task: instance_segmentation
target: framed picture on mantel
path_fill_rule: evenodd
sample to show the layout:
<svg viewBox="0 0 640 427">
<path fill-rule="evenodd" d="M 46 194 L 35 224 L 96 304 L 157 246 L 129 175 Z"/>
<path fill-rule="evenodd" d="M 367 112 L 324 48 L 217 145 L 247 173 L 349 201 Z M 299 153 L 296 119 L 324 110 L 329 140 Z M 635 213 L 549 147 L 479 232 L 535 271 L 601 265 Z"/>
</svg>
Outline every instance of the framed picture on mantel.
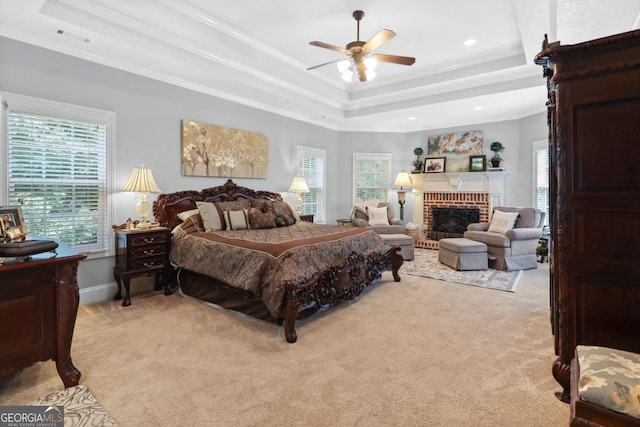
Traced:
<svg viewBox="0 0 640 427">
<path fill-rule="evenodd" d="M 471 172 L 475 172 L 486 171 L 486 155 L 473 155 L 469 157 L 469 171 Z"/>
<path fill-rule="evenodd" d="M 432 157 L 428 158 L 425 158 L 423 165 L 423 173 L 442 173 L 445 171 L 446 157 Z"/>
</svg>

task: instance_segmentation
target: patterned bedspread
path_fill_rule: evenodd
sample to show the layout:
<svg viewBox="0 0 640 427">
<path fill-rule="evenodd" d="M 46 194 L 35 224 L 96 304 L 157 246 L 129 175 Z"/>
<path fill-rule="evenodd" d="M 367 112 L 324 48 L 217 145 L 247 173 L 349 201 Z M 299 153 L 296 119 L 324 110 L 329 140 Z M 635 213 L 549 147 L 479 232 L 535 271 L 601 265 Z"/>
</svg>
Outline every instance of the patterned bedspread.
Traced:
<svg viewBox="0 0 640 427">
<path fill-rule="evenodd" d="M 260 230 L 219 231 L 210 233 L 196 232 L 186 227 L 178 227 L 174 230 L 170 258 L 174 265 L 221 280 L 231 286 L 248 291 L 261 298 L 274 317 L 280 317 L 284 292 L 283 283 L 289 281 L 293 283 L 306 283 L 319 271 L 342 264 L 347 256 L 353 252 L 366 254 L 373 253 L 385 253 L 388 249 L 378 234 L 368 229 L 360 228 L 346 228 L 337 226 L 316 224 L 305 222 L 298 222 L 291 226 Z"/>
</svg>

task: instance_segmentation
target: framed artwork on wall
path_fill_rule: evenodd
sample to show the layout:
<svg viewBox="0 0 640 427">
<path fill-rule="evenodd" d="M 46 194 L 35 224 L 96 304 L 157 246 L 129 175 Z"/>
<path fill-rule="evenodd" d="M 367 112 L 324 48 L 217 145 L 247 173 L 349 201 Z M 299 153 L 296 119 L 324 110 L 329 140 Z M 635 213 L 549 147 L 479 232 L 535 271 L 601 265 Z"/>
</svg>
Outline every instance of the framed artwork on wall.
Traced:
<svg viewBox="0 0 640 427">
<path fill-rule="evenodd" d="M 473 155 L 469 157 L 469 171 L 471 172 L 475 172 L 486 171 L 486 155 Z"/>
<path fill-rule="evenodd" d="M 427 156 L 443 156 L 447 158 L 447 168 L 446 172 L 464 172 L 469 171 L 469 156 L 482 154 L 483 140 L 483 135 L 482 131 L 476 130 L 430 136 L 428 139 L 427 152 Z"/>
<path fill-rule="evenodd" d="M 234 178 L 267 178 L 268 156 L 268 140 L 266 135 L 189 120 L 182 120 L 182 142 L 182 176 L 201 176 Z"/>
<path fill-rule="evenodd" d="M 424 159 L 423 168 L 423 173 L 441 173 L 445 172 L 446 160 L 448 159 L 445 157 L 428 157 Z"/>
</svg>

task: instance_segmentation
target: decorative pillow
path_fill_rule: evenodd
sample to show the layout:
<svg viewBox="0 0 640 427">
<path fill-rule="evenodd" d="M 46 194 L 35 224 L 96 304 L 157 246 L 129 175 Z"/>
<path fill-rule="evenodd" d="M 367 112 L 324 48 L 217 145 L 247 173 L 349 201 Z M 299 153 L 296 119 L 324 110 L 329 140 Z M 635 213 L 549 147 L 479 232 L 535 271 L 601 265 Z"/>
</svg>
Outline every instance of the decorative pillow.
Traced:
<svg viewBox="0 0 640 427">
<path fill-rule="evenodd" d="M 202 202 L 198 201 L 196 203 L 201 216 L 205 232 L 209 232 L 222 230 L 223 227 L 220 215 L 214 203 L 206 202 Z"/>
<path fill-rule="evenodd" d="M 248 210 L 243 208 L 242 210 L 224 211 L 224 217 L 227 231 L 234 230 L 249 229 L 247 215 Z"/>
<path fill-rule="evenodd" d="M 252 199 L 250 202 L 252 208 L 256 208 L 262 212 L 267 212 L 268 208 L 268 204 L 270 203 L 270 200 L 264 199 Z"/>
<path fill-rule="evenodd" d="M 205 231 L 200 220 L 197 222 L 193 219 L 197 218 L 200 219 L 200 215 L 196 214 L 189 217 L 177 226 L 176 226 L 172 232 L 172 235 L 175 231 L 175 229 L 180 228 L 184 230 L 188 234 Z"/>
<path fill-rule="evenodd" d="M 494 210 L 492 218 L 489 227 L 488 231 L 491 232 L 501 233 L 504 234 L 509 230 L 513 229 L 514 225 L 519 214 L 518 212 L 505 212 Z"/>
<path fill-rule="evenodd" d="M 286 215 L 283 215 L 275 217 L 275 222 L 277 226 L 277 227 L 281 227 L 288 226 L 295 224 L 296 220 L 293 216 Z"/>
<path fill-rule="evenodd" d="M 387 207 L 375 207 L 367 206 L 367 212 L 369 219 L 369 225 L 389 225 L 387 214 Z"/>
<path fill-rule="evenodd" d="M 204 227 L 202 218 L 198 209 L 193 209 L 178 213 L 177 216 L 182 222 L 192 222 L 196 229 L 201 232 L 204 231 Z"/>
<path fill-rule="evenodd" d="M 274 214 L 276 221 L 276 225 L 280 227 L 287 226 L 295 224 L 296 220 L 294 216 L 293 212 L 291 208 L 287 203 L 278 201 L 271 201 L 268 205 L 268 211 Z"/>
<path fill-rule="evenodd" d="M 270 212 L 262 212 L 256 208 L 252 208 L 248 214 L 248 218 L 250 229 L 267 229 L 276 227 L 275 216 Z"/>
</svg>

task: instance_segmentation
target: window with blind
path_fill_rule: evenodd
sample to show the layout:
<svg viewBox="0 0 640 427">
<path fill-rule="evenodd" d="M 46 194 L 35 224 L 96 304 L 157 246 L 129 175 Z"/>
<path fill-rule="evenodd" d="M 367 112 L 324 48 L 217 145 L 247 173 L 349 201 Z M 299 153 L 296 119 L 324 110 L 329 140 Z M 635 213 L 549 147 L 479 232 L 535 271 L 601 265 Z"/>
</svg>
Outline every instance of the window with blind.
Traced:
<svg viewBox="0 0 640 427">
<path fill-rule="evenodd" d="M 354 192 L 353 196 L 354 204 L 361 201 L 376 199 L 382 201 L 387 201 L 390 184 L 390 176 L 391 154 L 387 153 L 354 153 L 353 158 L 353 181 Z"/>
<path fill-rule="evenodd" d="M 7 186 L 6 190 L 7 204 L 21 206 L 28 235 L 46 237 L 66 242 L 74 251 L 88 253 L 109 251 L 109 219 L 107 201 L 107 149 L 112 121 L 112 113 L 93 110 L 40 100 L 23 102 L 8 98 L 5 122 L 7 127 Z"/>
<path fill-rule="evenodd" d="M 535 186 L 534 191 L 535 199 L 534 203 L 537 208 L 546 213 L 545 218 L 545 225 L 548 225 L 549 219 L 549 199 L 550 195 L 549 188 L 549 151 L 547 141 L 538 141 L 534 143 L 533 155 L 534 153 L 534 178 Z"/>
<path fill-rule="evenodd" d="M 298 176 L 304 177 L 310 192 L 301 194 L 302 199 L 301 212 L 304 214 L 314 214 L 314 222 L 324 223 L 326 220 L 326 201 L 325 188 L 326 184 L 325 180 L 326 168 L 326 150 L 302 146 L 297 146 L 297 153 L 298 165 L 297 172 Z"/>
</svg>

